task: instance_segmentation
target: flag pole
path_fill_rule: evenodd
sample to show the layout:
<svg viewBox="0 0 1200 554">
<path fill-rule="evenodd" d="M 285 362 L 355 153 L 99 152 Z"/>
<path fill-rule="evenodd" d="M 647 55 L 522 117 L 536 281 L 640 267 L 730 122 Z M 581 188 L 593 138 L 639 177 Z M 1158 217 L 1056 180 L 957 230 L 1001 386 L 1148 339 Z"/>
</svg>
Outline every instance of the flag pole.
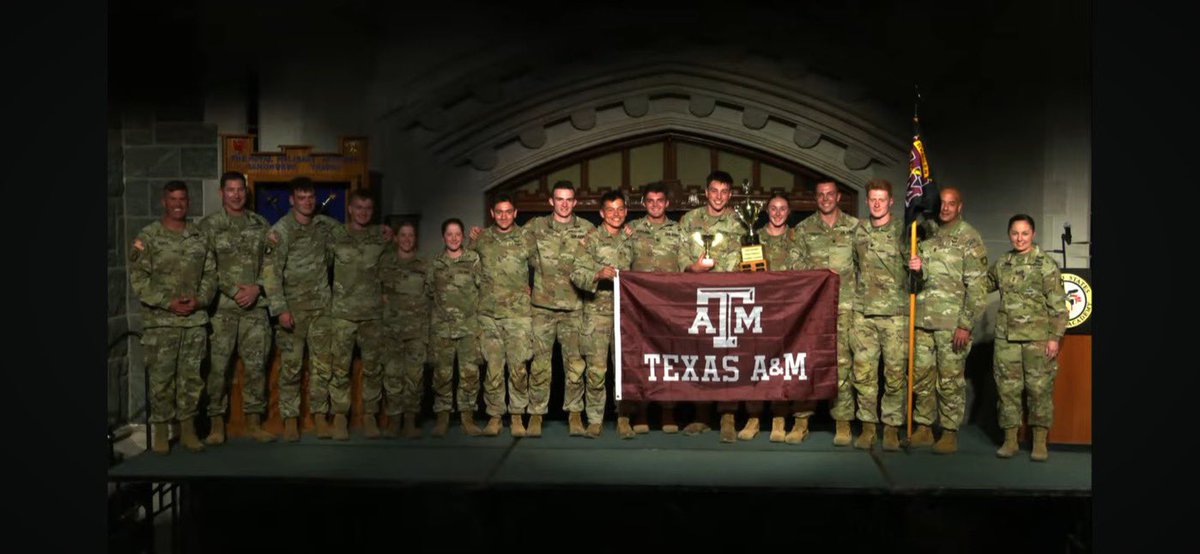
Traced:
<svg viewBox="0 0 1200 554">
<path fill-rule="evenodd" d="M 907 414 L 906 420 L 907 424 L 907 436 L 911 440 L 912 432 L 913 390 L 913 377 L 915 342 L 915 293 L 910 287 L 909 300 L 908 355 L 907 359 L 908 363 L 907 372 L 908 383 Z M 917 255 L 917 223 L 914 219 L 910 227 L 910 257 Z"/>
<path fill-rule="evenodd" d="M 912 436 L 913 390 L 913 377 L 915 350 L 915 304 L 917 276 L 909 269 L 909 313 L 907 371 L 907 415 L 906 413 L 907 436 L 910 442 Z M 912 123 L 914 137 L 919 136 L 919 104 L 920 98 L 919 85 L 914 84 L 914 113 Z M 910 226 L 910 258 L 917 255 L 917 221 L 914 216 Z"/>
</svg>

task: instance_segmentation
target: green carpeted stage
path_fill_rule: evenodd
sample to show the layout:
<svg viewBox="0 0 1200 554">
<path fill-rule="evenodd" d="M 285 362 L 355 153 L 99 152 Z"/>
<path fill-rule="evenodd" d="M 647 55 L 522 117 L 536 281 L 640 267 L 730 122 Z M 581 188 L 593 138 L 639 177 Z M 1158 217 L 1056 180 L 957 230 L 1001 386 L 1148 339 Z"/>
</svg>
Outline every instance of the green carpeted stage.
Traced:
<svg viewBox="0 0 1200 554">
<path fill-rule="evenodd" d="M 912 493 L 951 491 L 1003 494 L 1091 496 L 1091 449 L 1052 447 L 1050 461 L 1039 464 L 1028 459 L 1028 445 L 1013 459 L 997 459 L 994 454 L 996 446 L 979 427 L 967 426 L 959 436 L 959 453 L 948 456 L 935 455 L 928 448 L 884 453 L 878 445 L 871 452 L 833 445 L 830 430 L 815 430 L 800 446 L 768 442 L 768 433 L 760 433 L 754 440 L 720 444 L 716 430 L 692 437 L 655 431 L 622 441 L 610 422 L 600 438 L 569 437 L 564 421 L 548 421 L 542 438 L 511 438 L 506 430 L 499 437 L 468 437 L 455 425 L 445 439 L 365 439 L 353 436 L 349 441 L 320 440 L 307 433 L 300 442 L 259 444 L 243 437 L 199 453 L 188 452 L 176 443 L 170 455 L 139 454 L 109 469 L 109 478 L 115 481 L 190 481 L 215 479 L 354 482 L 395 485 L 448 485 L 475 488 L 537 486 L 597 486 L 805 489 L 853 492 Z"/>
</svg>

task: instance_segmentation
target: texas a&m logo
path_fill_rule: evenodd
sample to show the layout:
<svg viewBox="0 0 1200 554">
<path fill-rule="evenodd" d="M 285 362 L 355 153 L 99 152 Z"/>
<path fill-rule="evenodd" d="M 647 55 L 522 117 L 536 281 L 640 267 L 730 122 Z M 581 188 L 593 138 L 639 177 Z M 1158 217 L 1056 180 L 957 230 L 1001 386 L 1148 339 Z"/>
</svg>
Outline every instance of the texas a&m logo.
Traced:
<svg viewBox="0 0 1200 554">
<path fill-rule="evenodd" d="M 761 322 L 762 306 L 752 306 L 755 302 L 755 287 L 703 287 L 696 289 L 697 295 L 696 315 L 688 331 L 689 335 L 702 334 L 716 335 L 713 339 L 713 348 L 734 348 L 738 346 L 738 334 L 749 333 L 762 334 Z M 715 300 L 717 304 L 716 323 L 715 327 L 709 310 L 711 303 Z"/>
</svg>

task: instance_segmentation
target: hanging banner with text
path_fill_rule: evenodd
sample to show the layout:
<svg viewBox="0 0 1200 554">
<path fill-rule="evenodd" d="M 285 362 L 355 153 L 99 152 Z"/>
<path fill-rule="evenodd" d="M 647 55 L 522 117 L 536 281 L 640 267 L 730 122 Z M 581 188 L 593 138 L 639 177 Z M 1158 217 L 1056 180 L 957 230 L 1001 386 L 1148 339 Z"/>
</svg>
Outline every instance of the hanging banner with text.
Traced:
<svg viewBox="0 0 1200 554">
<path fill-rule="evenodd" d="M 830 399 L 837 394 L 837 315 L 839 276 L 830 270 L 794 271 L 706 273 L 619 272 L 615 289 L 615 399 L 627 401 L 709 401 Z"/>
</svg>

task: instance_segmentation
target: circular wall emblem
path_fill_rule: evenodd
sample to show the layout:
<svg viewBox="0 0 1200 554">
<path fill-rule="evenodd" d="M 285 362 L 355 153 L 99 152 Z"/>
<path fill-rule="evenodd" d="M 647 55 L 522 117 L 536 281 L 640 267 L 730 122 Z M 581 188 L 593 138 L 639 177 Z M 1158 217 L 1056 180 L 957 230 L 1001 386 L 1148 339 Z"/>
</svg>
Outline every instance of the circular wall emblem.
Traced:
<svg viewBox="0 0 1200 554">
<path fill-rule="evenodd" d="M 1093 300 L 1091 286 L 1082 278 L 1072 273 L 1062 273 L 1061 275 L 1066 294 L 1069 315 L 1068 328 L 1073 328 L 1085 322 L 1090 316 L 1092 312 Z"/>
</svg>

